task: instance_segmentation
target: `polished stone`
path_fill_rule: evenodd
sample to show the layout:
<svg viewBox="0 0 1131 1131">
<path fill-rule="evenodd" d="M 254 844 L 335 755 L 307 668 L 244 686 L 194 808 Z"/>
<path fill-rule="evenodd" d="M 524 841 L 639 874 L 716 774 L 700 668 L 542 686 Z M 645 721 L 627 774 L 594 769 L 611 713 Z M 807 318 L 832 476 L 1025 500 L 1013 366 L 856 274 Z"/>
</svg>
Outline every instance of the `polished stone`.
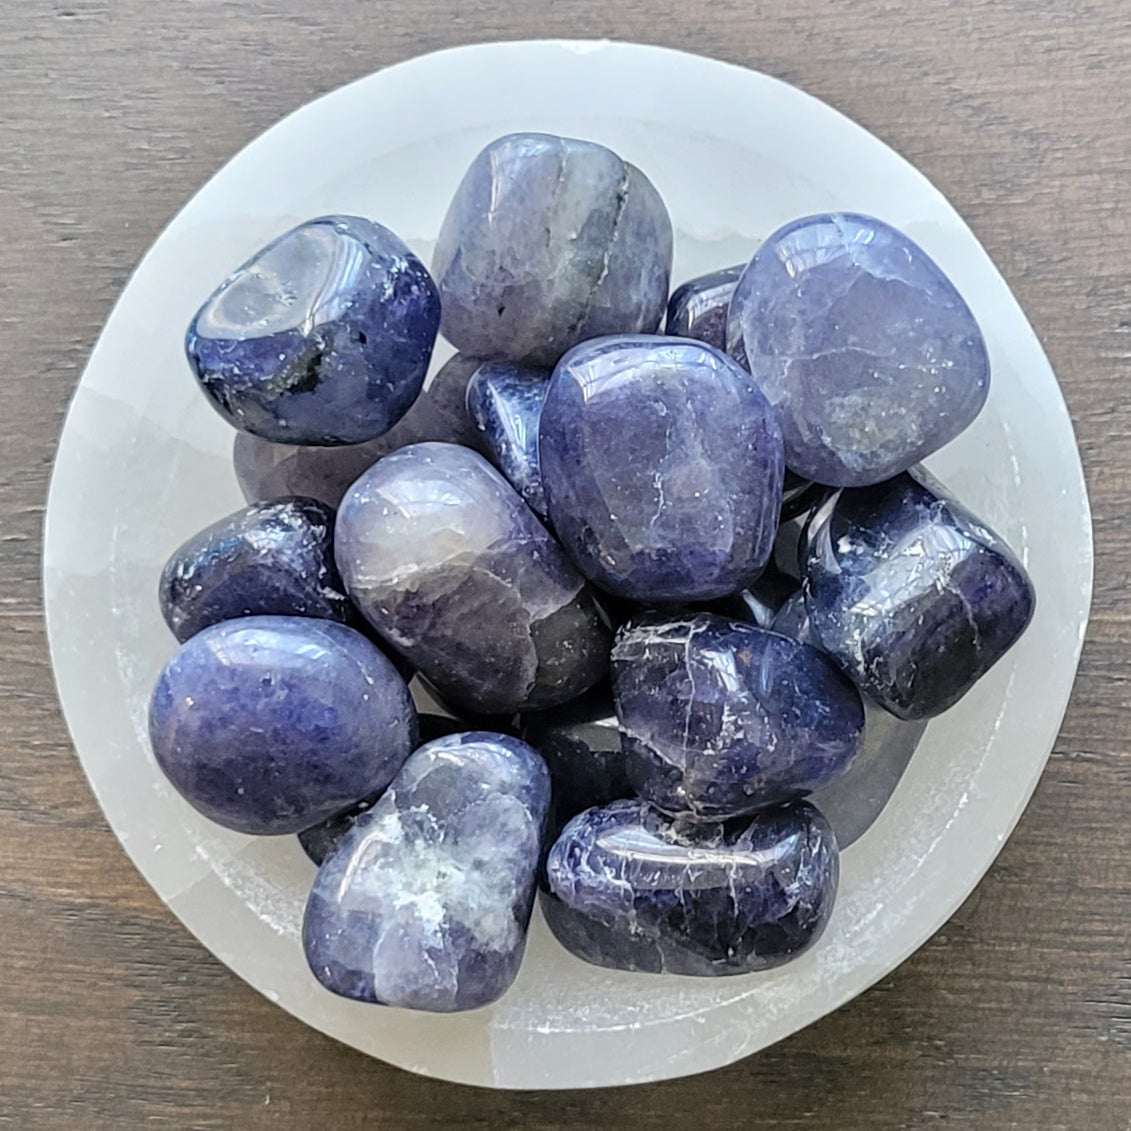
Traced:
<svg viewBox="0 0 1131 1131">
<path fill-rule="evenodd" d="M 512 983 L 521 960 L 532 906 L 542 835 L 550 799 L 550 778 L 539 755 L 519 740 L 479 731 L 439 739 L 420 748 L 411 756 L 382 798 L 348 831 L 320 868 L 307 904 L 302 934 L 306 957 L 315 976 L 331 991 L 358 1000 L 433 1012 L 450 1012 L 479 1008 L 499 998 Z"/>
<path fill-rule="evenodd" d="M 800 955 L 816 941 L 831 916 L 840 872 L 836 838 L 820 813 L 805 802 L 768 810 L 750 820 L 716 824 L 676 823 L 637 800 L 625 800 L 583 813 L 570 822 L 550 850 L 547 863 L 548 890 L 541 904 L 554 935 L 575 955 L 597 965 L 632 971 L 707 976 L 742 974 L 778 966 Z"/>
<path fill-rule="evenodd" d="M 892 477 L 952 440 L 974 420 L 986 399 L 990 377 L 988 353 L 979 328 L 964 300 L 933 260 L 906 236 L 875 218 L 833 212 L 792 221 L 768 238 L 750 262 L 731 299 L 727 350 L 742 359 L 776 411 L 783 431 L 787 465 L 802 476 L 833 486 L 867 485 Z"/>
<path fill-rule="evenodd" d="M 500 473 L 478 454 L 450 444 L 419 444 L 392 453 L 368 471 L 348 491 L 339 510 L 336 538 L 337 563 L 349 594 L 380 636 L 403 654 L 452 706 L 487 715 L 550 707 L 572 699 L 599 681 L 607 670 L 609 637 L 587 584 L 551 536 Z"/>
<path fill-rule="evenodd" d="M 328 447 L 272 443 L 246 432 L 235 432 L 233 462 L 239 485 L 247 502 L 265 501 L 295 495 L 311 497 L 337 508 L 347 488 L 381 457 L 409 444 L 431 441 L 449 442 L 483 450 L 481 435 L 465 409 L 467 383 L 483 362 L 457 354 L 441 367 L 401 420 L 382 436 L 365 444 Z"/>
<path fill-rule="evenodd" d="M 540 518 L 546 519 L 546 503 L 542 483 L 539 454 L 539 421 L 549 381 L 549 373 L 525 368 L 506 362 L 487 362 L 478 368 L 467 387 L 467 409 L 481 435 L 487 455 Z"/>
<path fill-rule="evenodd" d="M 746 374 L 723 355 L 700 342 L 660 336 L 630 336 L 598 339 L 575 348 L 556 367 L 543 409 L 540 431 L 542 477 L 551 521 L 568 553 L 592 581 L 615 596 L 643 602 L 708 600 L 736 591 L 756 579 L 770 555 L 778 522 L 783 480 L 782 438 L 770 407 Z"/>
<path fill-rule="evenodd" d="M 703 820 L 724 820 L 809 793 L 845 773 L 860 749 L 865 722 L 860 696 L 826 656 L 815 649 L 761 628 L 710 614 L 662 619 L 656 615 L 631 622 L 618 632 L 612 658 L 613 693 L 623 738 L 629 780 L 641 797 L 666 813 Z"/>
<path fill-rule="evenodd" d="M 572 346 L 591 337 L 615 333 L 653 332 L 659 327 L 667 302 L 673 245 L 672 226 L 664 203 L 646 176 L 611 151 L 595 143 L 536 133 L 507 135 L 494 141 L 476 157 L 457 190 L 442 225 L 432 262 L 443 303 L 443 335 L 459 349 L 474 355 L 550 367 Z"/>
<path fill-rule="evenodd" d="M 353 613 L 335 566 L 333 546 L 334 512 L 322 503 L 302 497 L 248 506 L 205 528 L 176 550 L 165 565 L 159 584 L 159 600 L 164 620 L 181 643 L 208 625 L 245 616 L 260 615 L 308 616 L 347 622 Z"/>
<path fill-rule="evenodd" d="M 836 492 L 811 517 L 806 533 L 803 587 L 812 637 L 864 692 L 901 719 L 931 718 L 955 704 L 1015 643 L 1029 623 L 1035 607 L 1035 592 L 1020 562 L 1000 538 L 920 470 L 871 487 Z"/>
<path fill-rule="evenodd" d="M 207 817 L 237 831 L 259 835 L 296 833 L 385 788 L 414 747 L 417 717 L 406 685 L 381 650 L 359 633 L 336 622 L 307 618 L 270 616 L 227 621 L 202 630 L 181 647 L 159 676 L 149 707 L 149 731 L 156 762 L 183 797 Z"/>
<path fill-rule="evenodd" d="M 665 331 L 668 335 L 699 340 L 721 351 L 726 350 L 727 318 L 731 297 L 746 264 L 744 263 L 691 279 L 680 286 L 673 293 L 668 304 Z"/>
<path fill-rule="evenodd" d="M 408 410 L 421 390 L 440 321 L 439 296 L 427 270 L 399 238 L 383 226 L 355 216 L 327 216 L 306 222 L 277 238 L 226 279 L 194 316 L 186 337 L 186 354 L 212 405 L 234 426 L 274 442 L 322 445 L 364 443 L 388 431 Z"/>
</svg>

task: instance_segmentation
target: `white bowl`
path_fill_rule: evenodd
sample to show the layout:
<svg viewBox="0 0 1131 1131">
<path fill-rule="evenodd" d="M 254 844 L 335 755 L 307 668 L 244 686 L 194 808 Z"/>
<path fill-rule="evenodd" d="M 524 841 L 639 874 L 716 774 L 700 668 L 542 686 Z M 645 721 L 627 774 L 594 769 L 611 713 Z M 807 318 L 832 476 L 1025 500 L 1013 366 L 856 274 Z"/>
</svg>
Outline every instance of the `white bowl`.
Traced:
<svg viewBox="0 0 1131 1131">
<path fill-rule="evenodd" d="M 1072 428 L 1053 373 L 1018 304 L 983 249 L 940 192 L 881 142 L 825 105 L 770 77 L 699 57 L 645 46 L 592 42 L 527 42 L 461 48 L 415 59 L 363 79 L 296 112 L 248 146 L 192 199 L 146 255 L 114 309 L 77 390 L 60 444 L 46 517 L 45 584 L 50 644 L 61 699 L 79 757 L 108 819 L 139 871 L 202 943 L 257 989 L 309 1024 L 367 1053 L 426 1075 L 505 1088 L 568 1088 L 657 1080 L 720 1066 L 765 1047 L 831 1011 L 892 970 L 955 911 L 995 857 L 1026 804 L 1052 747 L 1074 677 L 1090 601 L 1092 553 L 1089 510 Z M 666 200 L 677 228 L 675 280 L 742 260 L 780 222 L 836 207 L 874 214 L 907 231 L 950 274 L 984 328 L 993 364 L 993 389 L 978 422 L 928 464 L 1021 554 L 1039 592 L 1036 617 L 1022 641 L 957 707 L 933 722 L 880 818 L 843 855 L 840 897 L 828 930 L 812 952 L 773 972 L 713 980 L 625 974 L 587 966 L 561 949 L 536 914 L 525 962 L 515 986 L 495 1006 L 461 1016 L 436 1016 L 363 1005 L 332 996 L 307 973 L 299 938 L 300 915 L 314 872 L 294 838 L 254 839 L 223 830 L 191 810 L 162 778 L 148 749 L 145 721 L 150 686 L 175 646 L 160 617 L 154 590 L 163 560 L 186 536 L 242 504 L 230 464 L 231 433 L 196 388 L 181 350 L 184 330 L 197 305 L 227 273 L 266 241 L 303 219 L 329 212 L 362 213 L 394 229 L 428 262 L 433 237 L 460 176 L 479 147 L 498 135 L 528 128 L 605 142 L 647 172 Z"/>
</svg>

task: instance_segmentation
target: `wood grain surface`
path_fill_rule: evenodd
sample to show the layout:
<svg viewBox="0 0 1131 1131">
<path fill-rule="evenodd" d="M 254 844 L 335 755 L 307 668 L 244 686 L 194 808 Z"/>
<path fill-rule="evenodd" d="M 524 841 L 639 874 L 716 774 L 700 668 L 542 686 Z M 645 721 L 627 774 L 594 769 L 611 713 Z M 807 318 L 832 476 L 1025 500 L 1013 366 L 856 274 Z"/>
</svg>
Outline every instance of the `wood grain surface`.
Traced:
<svg viewBox="0 0 1131 1131">
<path fill-rule="evenodd" d="M 1125 660 L 1131 633 L 1131 6 L 1124 0 L 421 0 L 0 0 L 0 879 L 0 1126 L 111 1128 L 741 1126 L 866 1131 L 909 1128 L 1131 1129 L 1131 677 Z M 889 978 L 837 1013 L 762 1054 L 711 1074 L 652 1086 L 561 1094 L 506 1094 L 430 1082 L 370 1060 L 308 1029 L 253 992 L 195 942 L 150 891 L 115 842 L 81 776 L 55 699 L 43 628 L 38 554 L 48 474 L 66 403 L 100 327 L 136 260 L 193 191 L 247 140 L 311 97 L 402 58 L 458 42 L 557 35 L 626 38 L 677 46 L 761 69 L 805 88 L 858 120 L 916 163 L 962 211 L 1013 287 L 1052 359 L 1077 427 L 1094 509 L 1097 563 L 1095 607 L 1076 690 L 1046 774 L 1017 831 L 982 884 L 949 924 Z"/>
</svg>

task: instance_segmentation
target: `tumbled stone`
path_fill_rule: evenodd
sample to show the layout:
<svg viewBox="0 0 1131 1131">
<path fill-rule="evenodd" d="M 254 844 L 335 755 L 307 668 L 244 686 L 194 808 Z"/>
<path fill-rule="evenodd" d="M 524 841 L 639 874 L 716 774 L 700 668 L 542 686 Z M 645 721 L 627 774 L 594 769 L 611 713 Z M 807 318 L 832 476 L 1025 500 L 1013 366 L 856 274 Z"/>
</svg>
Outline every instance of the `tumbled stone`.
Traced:
<svg viewBox="0 0 1131 1131">
<path fill-rule="evenodd" d="M 413 753 L 381 799 L 349 830 L 320 868 L 307 904 L 302 934 L 306 957 L 315 976 L 331 991 L 352 999 L 434 1012 L 450 1012 L 484 1007 L 507 991 L 518 970 L 532 907 L 541 838 L 550 798 L 550 777 L 537 753 L 517 739 L 474 731 L 433 741 Z"/>
<path fill-rule="evenodd" d="M 602 806 L 613 800 L 629 796 L 632 792 L 628 779 L 620 732 L 609 686 L 602 684 L 582 697 L 560 707 L 521 716 L 522 738 L 536 749 L 546 762 L 552 778 L 554 825 L 558 828 L 574 815 L 591 806 Z"/>
<path fill-rule="evenodd" d="M 413 444 L 384 458 L 353 484 L 341 503 L 336 532 L 336 558 L 347 591 L 380 636 L 402 653 L 453 706 L 488 715 L 551 707 L 573 698 L 600 680 L 607 670 L 608 636 L 588 586 L 554 540 L 499 472 L 478 454 L 453 444 Z"/>
<path fill-rule="evenodd" d="M 787 466 L 804 477 L 835 486 L 867 485 L 895 476 L 953 439 L 973 421 L 987 398 L 990 375 L 987 350 L 977 323 L 957 290 L 924 251 L 903 234 L 876 218 L 835 212 L 794 220 L 768 238 L 752 259 L 733 293 L 728 322 L 728 351 L 746 365 L 775 410 L 783 431 Z"/>
<path fill-rule="evenodd" d="M 800 955 L 817 940 L 830 917 L 838 884 L 839 858 L 835 836 L 818 810 L 803 802 L 765 811 L 751 820 L 708 825 L 673 821 L 638 800 L 624 800 L 582 813 L 568 824 L 547 855 L 548 890 L 541 905 L 554 935 L 575 955 L 597 965 L 631 971 L 708 976 L 740 974 L 776 967 Z"/>
<path fill-rule="evenodd" d="M 416 717 L 408 689 L 389 660 L 361 634 L 336 622 L 307 618 L 269 616 L 227 621 L 202 630 L 181 647 L 158 678 L 149 709 L 149 732 L 156 761 L 176 789 L 205 816 L 236 831 L 259 835 L 296 833 L 385 788 L 415 745 Z"/>
<path fill-rule="evenodd" d="M 673 292 L 668 304 L 665 331 L 668 335 L 699 340 L 721 351 L 726 350 L 727 319 L 730 300 L 738 281 L 747 265 L 743 263 L 691 279 L 680 286 Z"/>
<path fill-rule="evenodd" d="M 659 336 L 608 337 L 579 345 L 562 359 L 553 374 L 542 413 L 539 442 L 543 483 L 551 522 L 568 553 L 592 581 L 615 596 L 638 601 L 697 601 L 723 596 L 754 581 L 770 556 L 778 521 L 783 479 L 781 436 L 771 409 L 745 373 L 723 355 L 700 342 Z"/>
<path fill-rule="evenodd" d="M 186 336 L 186 351 L 201 386 L 219 412 L 234 426 L 274 442 L 321 445 L 364 443 L 388 431 L 409 409 L 422 388 L 439 324 L 440 312 L 438 293 L 425 267 L 399 238 L 380 225 L 356 216 L 325 216 L 302 224 L 274 240 L 226 279 L 195 315 Z"/>
<path fill-rule="evenodd" d="M 401 420 L 382 436 L 365 444 L 328 447 L 272 443 L 246 432 L 236 431 L 232 457 L 238 483 L 248 503 L 297 495 L 311 497 L 336 508 L 348 487 L 381 457 L 409 444 L 430 441 L 452 442 L 483 450 L 481 435 L 465 409 L 467 383 L 483 362 L 457 354 L 441 367 Z"/>
<path fill-rule="evenodd" d="M 845 772 L 860 749 L 865 721 L 859 694 L 825 655 L 813 648 L 749 624 L 705 613 L 662 620 L 656 615 L 631 622 L 618 632 L 611 663 L 614 699 L 622 732 L 629 780 L 641 797 L 668 814 L 704 820 L 727 819 L 812 792 Z"/>
<path fill-rule="evenodd" d="M 347 622 L 353 612 L 335 566 L 333 546 L 334 512 L 323 504 L 308 498 L 291 498 L 246 507 L 204 529 L 179 547 L 168 560 L 160 578 L 159 597 L 162 613 L 173 634 L 182 642 L 211 624 L 253 615 L 308 616 Z"/>
<path fill-rule="evenodd" d="M 812 636 L 859 688 L 901 719 L 931 718 L 955 704 L 1013 645 L 1029 623 L 1035 607 L 1035 592 L 1021 564 L 1003 540 L 919 469 L 873 487 L 838 491 L 813 513 L 806 531 L 803 587 Z"/>
<path fill-rule="evenodd" d="M 491 143 L 475 159 L 459 186 L 442 225 L 432 262 L 443 303 L 442 331 L 447 339 L 466 353 L 550 367 L 572 346 L 591 337 L 615 333 L 654 332 L 660 325 L 667 301 L 673 244 L 672 226 L 664 203 L 647 177 L 610 150 L 591 142 L 533 133 L 508 135 Z"/>
<path fill-rule="evenodd" d="M 467 409 L 481 435 L 488 456 L 539 517 L 546 519 L 546 504 L 542 484 L 539 454 L 539 421 L 549 381 L 549 373 L 524 368 L 505 362 L 490 362 L 482 365 L 474 374 L 467 388 Z"/>
</svg>

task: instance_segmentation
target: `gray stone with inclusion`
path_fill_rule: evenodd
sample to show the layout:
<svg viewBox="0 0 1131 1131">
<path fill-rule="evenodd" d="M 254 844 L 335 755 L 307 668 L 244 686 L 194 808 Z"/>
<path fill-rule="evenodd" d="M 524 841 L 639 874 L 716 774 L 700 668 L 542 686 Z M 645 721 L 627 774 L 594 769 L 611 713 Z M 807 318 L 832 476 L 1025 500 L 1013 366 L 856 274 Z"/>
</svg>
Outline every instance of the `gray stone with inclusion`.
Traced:
<svg viewBox="0 0 1131 1131">
<path fill-rule="evenodd" d="M 385 788 L 416 744 L 416 715 L 408 689 L 388 658 L 359 632 L 335 622 L 302 617 L 263 616 L 226 621 L 200 631 L 179 649 L 160 675 L 150 702 L 149 731 L 155 760 L 177 790 L 204 815 L 225 826 L 251 835 L 296 833 Z"/>
<path fill-rule="evenodd" d="M 451 1012 L 480 1008 L 499 998 L 513 982 L 521 960 L 532 906 L 543 830 L 550 800 L 550 778 L 536 751 L 517 739 L 476 731 L 439 739 L 417 749 L 373 809 L 361 816 L 322 865 L 309 896 L 303 927 L 304 950 L 313 973 L 329 990 L 352 999 L 433 1012 Z"/>
<path fill-rule="evenodd" d="M 727 320 L 730 301 L 738 281 L 746 267 L 744 263 L 690 279 L 673 292 L 668 304 L 665 332 L 670 335 L 700 340 L 721 351 L 726 350 Z"/>
<path fill-rule="evenodd" d="M 574 348 L 556 367 L 543 408 L 539 439 L 542 476 L 551 522 L 567 551 L 591 580 L 614 596 L 641 602 L 703 601 L 730 594 L 755 580 L 770 556 L 778 523 L 783 481 L 782 437 L 770 406 L 745 373 L 726 356 L 700 342 L 669 337 L 636 335 L 596 339 Z"/>
<path fill-rule="evenodd" d="M 799 956 L 819 938 L 833 910 L 839 875 L 839 856 L 835 835 L 818 810 L 803 802 L 765 811 L 751 820 L 708 825 L 674 821 L 639 800 L 625 800 L 584 812 L 570 822 L 550 850 L 547 862 L 548 893 L 543 893 L 542 908 L 554 935 L 575 955 L 597 965 L 631 971 L 706 976 L 745 974 L 778 966 Z"/>
<path fill-rule="evenodd" d="M 347 488 L 381 457 L 410 444 L 431 441 L 452 442 L 483 451 L 482 437 L 466 410 L 466 388 L 471 377 L 483 362 L 457 354 L 441 367 L 401 420 L 379 438 L 360 445 L 321 446 L 277 444 L 245 432 L 236 431 L 233 450 L 233 462 L 239 486 L 248 502 L 266 501 L 295 495 L 314 498 L 336 509 Z"/>
<path fill-rule="evenodd" d="M 348 593 L 381 637 L 399 651 L 453 706 L 484 714 L 503 714 L 549 707 L 568 701 L 597 683 L 607 671 L 609 637 L 587 583 L 541 523 L 497 470 L 478 454 L 453 444 L 416 444 L 383 458 L 349 489 L 339 510 L 336 535 L 336 560 Z"/>
<path fill-rule="evenodd" d="M 727 350 L 744 364 L 776 410 L 783 431 L 787 466 L 802 476 L 833 486 L 863 486 L 895 476 L 953 439 L 974 420 L 986 400 L 990 377 L 988 351 L 975 318 L 953 284 L 917 244 L 882 221 L 854 214 L 834 213 L 807 217 L 789 223 L 769 237 L 753 257 L 731 298 Z"/>
<path fill-rule="evenodd" d="M 826 655 L 811 647 L 750 624 L 703 613 L 662 619 L 655 615 L 630 622 L 618 632 L 611 662 L 614 698 L 623 736 L 629 780 L 641 797 L 668 814 L 702 820 L 725 820 L 808 794 L 845 773 L 860 750 L 865 717 L 859 694 Z"/>
<path fill-rule="evenodd" d="M 476 370 L 467 388 L 467 409 L 479 432 L 487 455 L 540 518 L 546 519 L 547 514 L 539 459 L 539 424 L 550 374 L 504 362 L 486 362 Z"/>
<path fill-rule="evenodd" d="M 300 225 L 271 242 L 225 280 L 194 316 L 185 339 L 186 354 L 203 389 L 216 409 L 236 427 L 274 442 L 321 445 L 364 443 L 388 431 L 415 402 L 425 378 L 440 319 L 439 295 L 425 267 L 399 238 L 381 225 L 353 216 L 325 216 Z"/>
<path fill-rule="evenodd" d="M 608 149 L 592 142 L 535 133 L 507 135 L 491 143 L 475 158 L 455 194 L 441 228 L 432 264 L 443 302 L 442 332 L 459 349 L 472 354 L 549 367 L 574 344 L 599 335 L 656 331 L 665 313 L 673 249 L 673 231 L 666 207 L 653 185 L 640 171 Z"/>
</svg>

